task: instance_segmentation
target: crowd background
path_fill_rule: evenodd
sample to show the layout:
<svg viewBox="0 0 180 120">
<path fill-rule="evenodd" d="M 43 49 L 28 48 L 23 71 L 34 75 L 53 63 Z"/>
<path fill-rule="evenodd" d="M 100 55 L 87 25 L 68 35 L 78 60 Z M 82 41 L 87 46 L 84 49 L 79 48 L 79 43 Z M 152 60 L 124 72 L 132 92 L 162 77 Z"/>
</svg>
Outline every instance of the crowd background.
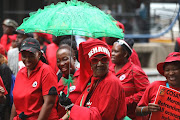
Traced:
<svg viewBox="0 0 180 120">
<path fill-rule="evenodd" d="M 57 75 L 58 79 L 57 78 L 58 85 L 57 89 L 59 94 L 61 90 L 64 90 L 62 81 L 60 78 L 62 77 L 67 78 L 68 75 L 64 69 L 68 69 L 62 67 L 60 62 L 58 66 L 58 59 L 65 59 L 57 57 L 59 53 L 60 49 L 64 48 L 65 49 L 70 48 L 62 44 L 66 44 L 70 46 L 71 41 L 70 40 L 71 36 L 59 36 L 57 37 L 49 34 L 39 33 L 24 33 L 24 30 L 15 31 L 18 26 L 22 23 L 23 18 L 27 16 L 26 11 L 24 11 L 22 16 L 18 13 L 14 13 L 8 12 L 1 15 L 4 16 L 0 19 L 2 24 L 2 32 L 0 44 L 1 60 L 0 67 L 0 74 L 3 81 L 6 89 L 8 93 L 6 96 L 6 100 L 0 107 L 0 114 L 2 120 L 8 119 L 10 115 L 11 108 L 12 104 L 12 95 L 13 97 L 12 90 L 14 85 L 16 74 L 17 76 L 18 71 L 26 66 L 23 62 L 20 50 L 21 44 L 24 40 L 30 37 L 38 40 L 40 44 L 40 48 L 43 52 L 42 53 L 43 59 L 42 57 L 44 63 L 49 64 L 52 69 Z M 124 32 L 126 34 L 134 33 L 135 30 L 137 34 L 138 33 L 150 33 L 150 20 L 148 20 L 149 16 L 150 4 L 151 3 L 139 0 L 135 2 L 130 1 L 132 4 L 128 6 L 126 2 L 119 2 L 115 0 L 110 3 L 105 3 L 109 5 L 110 11 L 105 7 L 108 7 L 100 2 L 92 2 L 92 5 L 95 5 L 106 12 L 111 14 L 115 19 L 120 21 L 124 25 L 124 29 L 119 26 Z M 144 85 L 146 86 L 138 86 L 137 84 L 141 84 L 142 80 L 140 81 L 136 80 L 136 75 L 131 74 L 133 75 L 128 78 L 135 80 L 134 81 L 138 83 L 130 85 L 133 89 L 141 88 L 136 93 L 132 93 L 125 89 L 126 98 L 126 104 L 129 104 L 133 106 L 135 113 L 135 108 L 139 101 L 142 96 L 145 89 L 149 84 L 148 78 L 146 74 L 142 68 L 146 65 L 141 64 L 143 60 L 140 53 L 139 55 L 140 57 L 138 59 L 138 54 L 130 43 L 125 39 L 126 43 L 123 44 L 128 44 L 131 52 L 135 53 L 138 61 L 137 65 L 134 61 L 134 65 L 133 69 L 138 69 L 133 72 L 139 75 L 138 71 L 145 76 Z M 79 44 L 83 41 L 90 41 L 90 39 L 86 37 L 77 36 L 73 36 L 73 41 L 76 45 L 73 46 L 73 55 L 72 57 L 74 61 L 70 61 L 75 65 L 73 69 L 72 74 L 74 74 L 75 78 L 78 77 L 78 73 L 77 69 L 79 68 L 79 61 L 78 54 Z M 131 61 L 133 62 L 132 58 L 128 59 L 132 53 L 129 54 L 129 49 L 128 51 L 125 47 L 126 52 L 124 52 L 121 56 L 125 62 L 123 63 L 117 63 L 117 67 L 119 65 L 121 70 L 125 64 Z M 35 1 L 40 4 L 37 4 L 32 8 L 29 9 L 30 11 L 37 10 L 37 8 L 43 8 L 43 6 L 52 3 L 52 1 L 43 1 L 45 2 Z M 142 39 L 134 38 L 133 44 L 139 44 L 137 42 L 141 43 L 145 43 L 150 42 L 149 39 Z M 132 12 L 134 9 L 136 12 L 136 16 L 127 19 L 126 15 L 122 14 L 123 12 L 127 14 L 126 12 Z M 123 77 L 124 74 L 118 75 L 118 69 L 113 66 L 110 71 L 115 71 L 114 73 L 119 79 Z M 169 50 L 178 52 L 178 38 L 175 46 L 173 41 L 174 49 Z M 111 43 L 107 45 L 114 50 L 115 44 Z M 105 38 L 100 40 L 109 43 L 106 41 L 114 38 Z M 30 3 L 28 2 L 22 2 L 19 5 Z M 110 65 L 112 65 L 114 61 L 109 60 Z M 1 1 L 3 5 L 9 2 Z M 12 1 L 9 5 L 15 2 L 17 4 L 19 3 L 16 1 Z M 124 81 L 122 86 L 127 88 L 123 85 L 128 81 Z M 118 48 L 119 52 L 124 48 Z M 3 7 L 3 11 L 8 9 Z M 71 101 L 75 104 L 75 99 Z M 61 117 L 65 114 L 65 110 L 61 116 Z M 23 10 L 22 6 L 18 8 Z M 70 54 L 66 51 L 67 56 Z M 144 13 L 143 14 L 142 10 L 147 12 Z M 116 3 L 120 6 L 115 6 Z M 26 9 L 32 4 L 27 4 L 29 5 Z M 132 9 L 125 9 L 129 7 Z M 72 117 L 76 116 L 74 113 Z M 136 118 L 130 117 L 134 120 Z M 98 111 L 96 118 L 99 114 Z M 78 93 L 78 97 L 79 95 L 82 93 Z M 57 104 L 58 102 L 57 98 L 56 100 Z M 127 55 L 126 57 L 122 56 Z M 55 3 L 58 1 L 54 1 Z M 78 86 L 74 85 L 78 88 Z M 62 88 L 58 88 L 60 86 Z M 79 108 L 76 106 L 78 110 Z M 73 110 L 74 112 L 75 106 Z M 169 52 L 166 53 L 169 54 Z"/>
<path fill-rule="evenodd" d="M 139 36 L 134 39 L 137 44 L 137 42 L 144 43 L 149 43 L 144 46 L 140 45 L 141 47 L 145 47 L 149 50 L 143 54 L 143 49 L 139 49 L 135 46 L 140 47 L 135 44 L 134 48 L 138 52 L 139 58 L 141 62 L 142 67 L 151 68 L 155 68 L 157 63 L 163 60 L 168 54 L 162 51 L 167 48 L 168 52 L 173 52 L 172 48 L 174 48 L 175 41 L 179 34 L 179 26 L 178 19 L 175 23 L 173 28 L 169 29 L 168 33 L 164 35 L 153 38 L 141 38 L 141 34 L 159 33 L 169 26 L 178 10 L 178 0 L 149 0 L 151 1 L 140 0 L 132 1 L 134 0 L 120 1 L 119 0 L 107 1 L 106 0 L 96 1 L 87 0 L 85 1 L 89 3 L 112 15 L 114 18 L 124 24 L 125 28 L 125 33 L 132 38 L 134 33 Z M 43 0 L 45 1 L 37 0 L 25 0 L 27 1 L 20 0 L 16 0 L 12 1 L 8 0 L 2 0 L 0 3 L 1 8 L 0 13 L 0 23 L 2 23 L 5 18 L 11 18 L 15 20 L 20 25 L 25 17 L 28 17 L 29 12 L 35 11 L 39 8 L 43 8 L 43 7 L 52 3 L 56 3 L 61 1 L 63 2 L 68 0 Z M 156 61 L 153 63 L 147 60 L 152 58 L 154 54 L 153 51 L 150 49 L 156 49 L 161 52 L 164 54 L 157 52 L 155 55 L 160 57 L 160 53 L 162 58 L 158 57 Z M 0 28 L 0 37 L 3 33 L 2 28 Z M 168 12 L 168 15 L 165 14 Z M 156 45 L 152 44 L 155 43 Z"/>
</svg>

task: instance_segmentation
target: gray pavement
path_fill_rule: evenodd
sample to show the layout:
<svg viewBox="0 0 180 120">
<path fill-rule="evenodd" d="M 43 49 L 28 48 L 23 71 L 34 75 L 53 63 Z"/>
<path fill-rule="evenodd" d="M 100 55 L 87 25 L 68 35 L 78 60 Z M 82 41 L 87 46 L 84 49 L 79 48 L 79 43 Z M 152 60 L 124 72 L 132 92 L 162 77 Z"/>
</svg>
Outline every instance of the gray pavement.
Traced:
<svg viewBox="0 0 180 120">
<path fill-rule="evenodd" d="M 156 68 L 142 68 L 147 75 L 150 82 L 151 83 L 154 81 L 158 81 L 162 80 L 163 81 L 167 79 L 163 76 L 161 75 L 160 75 Z"/>
</svg>

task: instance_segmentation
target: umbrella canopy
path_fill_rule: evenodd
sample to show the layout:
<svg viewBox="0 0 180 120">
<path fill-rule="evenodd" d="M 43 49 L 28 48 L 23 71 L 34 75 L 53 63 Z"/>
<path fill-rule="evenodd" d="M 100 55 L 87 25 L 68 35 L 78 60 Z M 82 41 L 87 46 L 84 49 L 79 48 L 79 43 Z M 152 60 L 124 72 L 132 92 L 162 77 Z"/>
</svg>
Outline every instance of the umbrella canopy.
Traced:
<svg viewBox="0 0 180 120">
<path fill-rule="evenodd" d="M 56 36 L 69 35 L 78 35 L 90 37 L 94 38 L 105 37 L 112 37 L 121 38 L 121 40 L 124 36 L 122 29 L 118 28 L 116 25 L 116 20 L 111 17 L 111 16 L 106 14 L 102 11 L 96 7 L 93 6 L 88 3 L 75 0 L 70 0 L 72 1 L 67 1 L 67 3 L 63 2 L 59 2 L 57 5 L 52 4 L 48 6 L 44 7 L 44 9 L 39 9 L 38 11 L 30 13 L 30 17 L 24 19 L 22 24 L 17 28 L 20 29 L 24 29 L 25 33 L 34 32 L 39 32 L 52 34 Z"/>
</svg>

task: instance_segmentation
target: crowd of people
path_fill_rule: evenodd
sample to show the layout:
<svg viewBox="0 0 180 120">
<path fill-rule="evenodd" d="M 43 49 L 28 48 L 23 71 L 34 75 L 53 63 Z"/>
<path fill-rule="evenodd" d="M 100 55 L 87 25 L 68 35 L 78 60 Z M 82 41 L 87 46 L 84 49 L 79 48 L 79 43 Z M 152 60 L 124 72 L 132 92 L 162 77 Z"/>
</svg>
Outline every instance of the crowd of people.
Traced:
<svg viewBox="0 0 180 120">
<path fill-rule="evenodd" d="M 87 38 L 77 46 L 76 37 L 68 35 L 64 36 L 55 36 L 45 33 L 26 33 L 22 30 L 16 30 L 18 23 L 11 19 L 5 19 L 2 24 L 3 30 L 3 34 L 0 40 L 0 120 L 131 120 L 148 120 L 152 112 L 160 111 L 159 105 L 154 103 L 159 86 L 161 85 L 180 91 L 180 52 L 170 52 L 165 61 L 158 64 L 157 69 L 161 75 L 165 76 L 167 80 L 165 81 L 156 81 L 150 84 L 148 77 L 141 67 L 141 65 L 136 52 L 133 48 L 134 43 L 134 39 L 121 39 L 109 37 L 104 37 L 100 39 Z M 117 21 L 117 26 L 125 31 L 123 24 Z"/>
</svg>

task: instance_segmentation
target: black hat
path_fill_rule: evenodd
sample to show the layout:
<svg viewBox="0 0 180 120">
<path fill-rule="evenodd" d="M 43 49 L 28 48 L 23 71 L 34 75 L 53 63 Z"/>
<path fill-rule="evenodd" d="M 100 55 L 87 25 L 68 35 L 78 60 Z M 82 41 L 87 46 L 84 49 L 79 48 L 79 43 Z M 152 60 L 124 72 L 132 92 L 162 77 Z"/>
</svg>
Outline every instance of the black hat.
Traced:
<svg viewBox="0 0 180 120">
<path fill-rule="evenodd" d="M 25 33 L 24 30 L 18 30 L 14 31 L 14 34 L 22 34 L 27 36 L 28 37 L 32 37 L 33 39 L 33 34 L 31 33 Z"/>
<path fill-rule="evenodd" d="M 24 51 L 28 51 L 34 53 L 37 51 L 41 51 L 39 41 L 33 38 L 29 38 L 31 37 L 24 39 L 22 43 L 20 48 L 20 52 Z"/>
<path fill-rule="evenodd" d="M 133 39 L 125 38 L 124 41 L 132 48 L 133 48 L 134 42 L 134 40 Z"/>
<path fill-rule="evenodd" d="M 7 26 L 12 27 L 15 29 L 18 27 L 18 23 L 14 20 L 7 18 L 9 19 L 5 19 L 3 22 L 3 24 Z"/>
</svg>

